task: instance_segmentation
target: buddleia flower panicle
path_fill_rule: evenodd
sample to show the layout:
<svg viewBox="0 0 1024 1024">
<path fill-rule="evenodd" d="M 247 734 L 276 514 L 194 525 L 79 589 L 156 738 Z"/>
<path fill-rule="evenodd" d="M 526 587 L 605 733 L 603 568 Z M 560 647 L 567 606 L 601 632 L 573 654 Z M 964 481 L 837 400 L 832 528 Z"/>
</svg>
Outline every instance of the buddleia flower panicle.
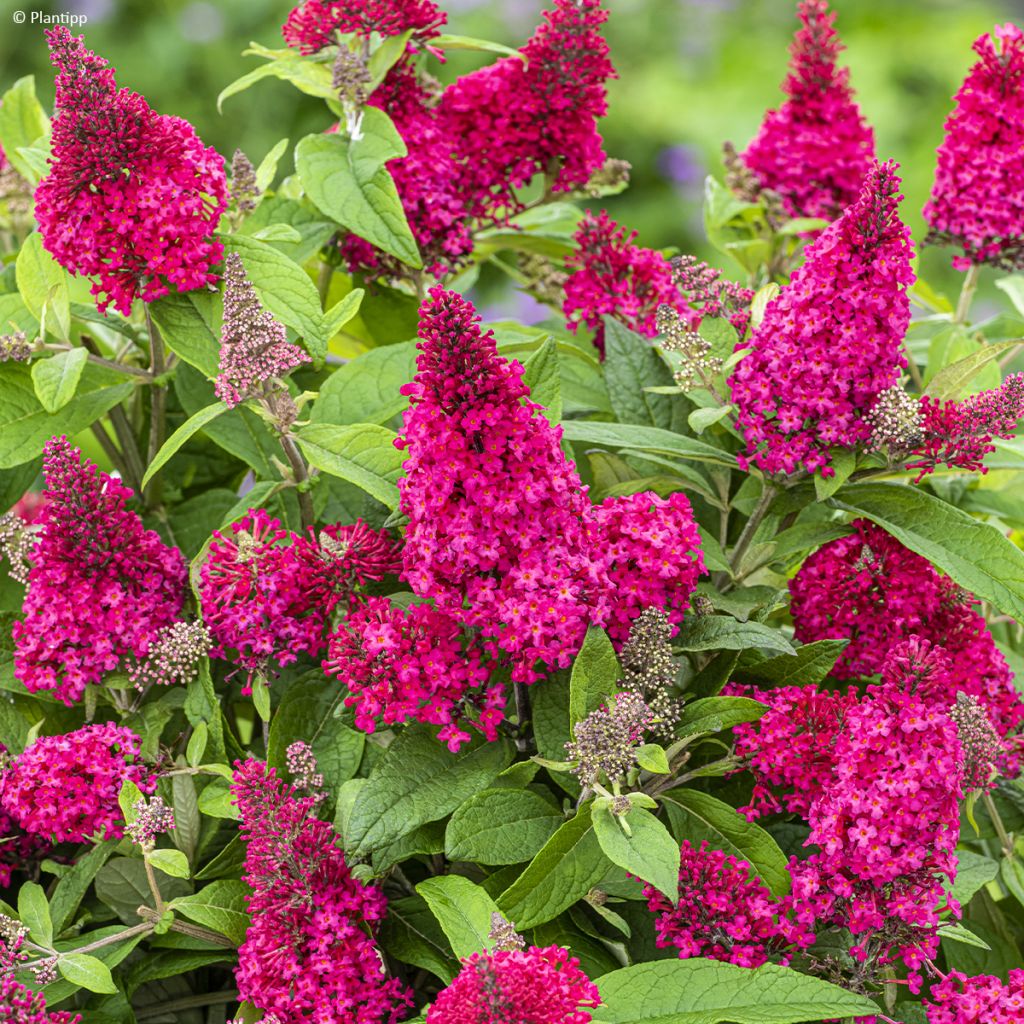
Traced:
<svg viewBox="0 0 1024 1024">
<path fill-rule="evenodd" d="M 317 762 L 312 749 L 306 741 L 298 740 L 289 745 L 286 751 L 286 764 L 288 771 L 293 777 L 293 784 L 297 789 L 318 790 L 324 786 L 324 775 L 317 770 Z"/>
<path fill-rule="evenodd" d="M 657 608 L 647 608 L 633 621 L 628 638 L 618 655 L 624 671 L 622 685 L 642 698 L 654 716 L 647 729 L 662 740 L 671 741 L 675 737 L 674 727 L 681 715 L 682 703 L 675 690 L 676 672 L 671 645 L 672 627 L 665 612 Z"/>
<path fill-rule="evenodd" d="M 1010 969 L 1006 983 L 996 977 L 988 975 L 969 976 L 960 971 L 953 970 L 933 986 L 925 1003 L 928 1024 L 1015 1024 L 1024 1019 L 1024 969 Z"/>
<path fill-rule="evenodd" d="M 260 196 L 255 169 L 246 154 L 240 149 L 236 149 L 232 159 L 231 168 L 231 179 L 230 194 L 236 210 L 243 215 L 254 211 Z"/>
<path fill-rule="evenodd" d="M 387 903 L 381 890 L 354 879 L 333 827 L 316 817 L 317 795 L 302 796 L 263 762 L 250 757 L 236 763 L 231 795 L 241 817 L 240 832 L 245 851 L 244 878 L 252 890 L 246 901 L 250 919 L 235 971 L 240 998 L 285 1024 L 305 1024 L 314 1019 L 321 1024 L 398 1024 L 412 1004 L 411 995 L 398 979 L 388 978 L 374 936 L 386 914 Z"/>
<path fill-rule="evenodd" d="M 491 925 L 488 937 L 492 950 L 523 950 L 526 944 L 524 939 L 516 930 L 513 924 L 504 918 L 500 912 L 494 911 L 491 916 Z"/>
<path fill-rule="evenodd" d="M 907 393 L 900 382 L 882 391 L 875 403 L 865 416 L 871 430 L 868 447 L 873 450 L 888 450 L 891 459 L 901 459 L 922 442 L 924 421 L 920 400 L 913 397 Z"/>
<path fill-rule="evenodd" d="M 0 335 L 0 363 L 9 362 L 28 362 L 31 358 L 34 347 L 24 331 L 16 330 L 10 333 Z"/>
<path fill-rule="evenodd" d="M 945 136 L 938 149 L 936 174 L 930 198 L 923 211 L 930 230 L 926 243 L 952 245 L 961 251 L 953 260 L 953 267 L 964 271 L 973 265 L 989 264 L 1011 270 L 1024 268 L 1024 174 L 1018 157 L 1024 142 L 1024 32 L 1009 22 L 978 38 L 972 46 L 979 57 L 954 98 L 956 104 L 945 124 Z"/>
<path fill-rule="evenodd" d="M 291 11 L 282 30 L 286 43 L 308 56 L 336 43 L 338 34 L 354 34 L 367 40 L 375 33 L 385 37 L 400 36 L 410 31 L 417 41 L 428 41 L 437 36 L 448 18 L 432 0 L 305 0 Z"/>
<path fill-rule="evenodd" d="M 111 303 L 127 317 L 136 298 L 149 303 L 175 289 L 182 292 L 208 286 L 217 279 L 212 267 L 222 258 L 222 245 L 213 236 L 228 200 L 223 158 L 203 144 L 188 121 L 155 113 L 141 95 L 116 85 L 113 69 L 62 25 L 46 31 L 52 62 L 58 71 L 49 171 L 35 190 L 35 212 L 44 246 L 67 271 L 95 279 L 91 289 L 102 313 Z"/>
<path fill-rule="evenodd" d="M 177 620 L 184 600 L 187 575 L 185 562 L 179 550 L 165 546 L 156 533 L 145 529 L 139 516 L 126 507 L 133 493 L 115 479 L 101 472 L 62 437 L 50 440 L 44 449 L 43 472 L 46 482 L 45 500 L 31 557 L 23 619 L 13 625 L 16 677 L 32 692 L 49 691 L 69 706 L 82 698 L 86 685 L 99 683 L 106 672 L 114 671 L 129 659 L 144 656 L 160 630 Z"/>
<path fill-rule="evenodd" d="M 5 917 L 0 927 L 0 1023 L 5 1024 L 80 1024 L 82 1015 L 65 1011 L 47 1011 L 45 996 L 40 992 L 35 992 L 16 980 L 15 972 L 21 969 L 28 957 L 23 947 L 28 929 L 10 927 L 18 924 Z M 45 980 L 36 979 L 38 984 L 46 984 Z"/>
<path fill-rule="evenodd" d="M 873 430 L 867 417 L 884 391 L 896 384 L 906 363 L 902 342 L 911 316 L 907 288 L 915 280 L 910 262 L 913 252 L 909 231 L 899 218 L 900 182 L 893 162 L 875 166 L 864 181 L 858 199 L 806 249 L 805 260 L 775 298 L 768 303 L 763 320 L 750 337 L 748 351 L 730 378 L 732 397 L 747 445 L 741 466 L 755 465 L 766 473 L 793 474 L 801 470 L 832 476 L 831 448 L 851 448 L 868 443 Z"/>
<path fill-rule="evenodd" d="M 8 563 L 8 574 L 16 581 L 22 584 L 27 584 L 31 565 L 31 553 L 35 543 L 38 531 L 14 512 L 0 514 L 0 559 L 6 559 Z"/>
<path fill-rule="evenodd" d="M 956 701 L 948 713 L 956 726 L 964 757 L 965 791 L 988 790 L 994 787 L 999 772 L 997 766 L 1004 754 L 1004 745 L 992 724 L 988 714 L 978 698 L 961 692 L 957 692 Z"/>
<path fill-rule="evenodd" d="M 726 318 L 742 337 L 750 323 L 750 308 L 755 294 L 753 290 L 722 277 L 722 272 L 691 255 L 684 254 L 673 257 L 670 261 L 674 283 L 689 307 L 689 312 L 686 316 L 689 328 L 695 332 L 704 318 Z"/>
<path fill-rule="evenodd" d="M 843 47 L 834 28 L 835 14 L 829 11 L 825 0 L 801 0 L 797 11 L 802 25 L 792 43 L 790 71 L 782 87 L 787 97 L 780 108 L 768 111 L 758 133 L 742 155 L 743 162 L 757 177 L 762 187 L 777 192 L 790 216 L 835 219 L 855 200 L 874 160 L 874 135 L 862 116 L 849 84 L 849 69 L 836 66 Z"/>
<path fill-rule="evenodd" d="M 724 360 L 713 355 L 711 344 L 695 330 L 670 305 L 660 305 L 656 315 L 656 326 L 658 333 L 662 335 L 662 349 L 679 356 L 679 366 L 672 372 L 679 389 L 685 393 L 706 385 L 721 372 Z"/>
<path fill-rule="evenodd" d="M 128 675 L 135 688 L 141 691 L 150 685 L 175 685 L 186 686 L 198 677 L 201 663 L 212 648 L 212 640 L 204 623 L 178 621 L 157 631 L 150 643 L 145 655 L 129 668 Z"/>
<path fill-rule="evenodd" d="M 157 836 L 168 832 L 175 827 L 174 809 L 167 805 L 160 796 L 154 795 L 147 801 L 144 797 L 135 802 L 132 809 L 135 819 L 126 825 L 125 831 L 132 842 L 138 846 L 151 849 Z"/>
<path fill-rule="evenodd" d="M 247 274 L 241 257 L 236 253 L 229 253 L 225 260 L 224 287 L 224 310 L 220 352 L 220 367 L 214 388 L 216 395 L 231 408 L 252 397 L 261 395 L 269 385 L 284 378 L 299 365 L 310 361 L 310 357 L 298 346 L 288 342 L 286 329 L 261 303 Z"/>
<path fill-rule="evenodd" d="M 627 691 L 619 694 L 606 705 L 590 713 L 583 721 L 576 723 L 573 730 L 575 739 L 565 744 L 568 759 L 577 763 L 570 770 L 586 785 L 592 785 L 602 777 L 612 782 L 621 780 L 636 764 L 636 748 L 654 717 L 651 709 L 640 695 L 633 691 Z"/>
</svg>

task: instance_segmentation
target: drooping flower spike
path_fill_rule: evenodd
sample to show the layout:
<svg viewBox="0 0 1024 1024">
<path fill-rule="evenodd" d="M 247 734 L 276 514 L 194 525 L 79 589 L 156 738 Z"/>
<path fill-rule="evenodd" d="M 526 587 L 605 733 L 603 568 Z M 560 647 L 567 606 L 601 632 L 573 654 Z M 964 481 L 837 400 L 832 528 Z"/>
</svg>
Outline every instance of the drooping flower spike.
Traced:
<svg viewBox="0 0 1024 1024">
<path fill-rule="evenodd" d="M 826 0 L 801 0 L 797 11 L 801 24 L 791 48 L 791 69 L 782 87 L 788 98 L 779 109 L 768 111 L 758 134 L 742 155 L 743 162 L 758 177 L 761 187 L 777 193 L 790 216 L 835 219 L 857 196 L 874 159 L 874 135 L 862 116 L 849 85 L 849 69 L 836 66 L 842 47 L 834 28 L 835 14 L 829 11 Z"/>
<path fill-rule="evenodd" d="M 223 159 L 211 148 L 205 147 L 187 121 L 153 112 L 142 96 L 116 84 L 113 70 L 62 25 L 46 32 L 53 64 L 58 68 L 50 170 L 35 191 L 35 210 L 44 246 L 67 271 L 95 279 L 92 288 L 102 313 L 110 303 L 127 316 L 136 297 L 149 303 L 173 290 L 187 291 L 207 286 L 217 279 L 212 269 L 222 255 L 222 245 L 211 237 L 227 204 L 227 185 Z"/>
</svg>

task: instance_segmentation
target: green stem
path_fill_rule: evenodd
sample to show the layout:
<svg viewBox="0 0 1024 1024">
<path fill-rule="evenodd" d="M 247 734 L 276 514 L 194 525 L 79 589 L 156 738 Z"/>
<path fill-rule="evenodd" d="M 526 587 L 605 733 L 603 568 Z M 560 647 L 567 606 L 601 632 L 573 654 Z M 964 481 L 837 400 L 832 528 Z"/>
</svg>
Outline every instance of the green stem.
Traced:
<svg viewBox="0 0 1024 1024">
<path fill-rule="evenodd" d="M 315 525 L 315 515 L 311 493 L 303 485 L 307 484 L 309 480 L 308 468 L 291 434 L 281 433 L 279 437 L 281 445 L 290 465 L 294 479 L 298 489 L 297 494 L 302 524 L 304 530 Z"/>
<path fill-rule="evenodd" d="M 229 990 L 216 993 L 194 995 L 167 1002 L 162 1002 L 145 1009 L 136 1010 L 135 1015 L 136 1019 L 140 1021 L 163 1016 L 171 1012 L 233 1003 L 238 1001 L 238 991 Z"/>
<path fill-rule="evenodd" d="M 334 268 L 330 263 L 322 262 L 320 266 L 317 283 L 318 292 L 322 309 L 326 309 L 330 288 L 334 273 Z"/>
<path fill-rule="evenodd" d="M 1011 836 L 1007 831 L 990 792 L 985 792 L 982 797 L 984 805 L 994 825 L 1005 855 L 1008 861 L 1014 861 L 1014 844 Z"/>
<path fill-rule="evenodd" d="M 155 903 L 155 917 L 157 921 L 162 917 L 165 907 L 156 879 L 154 871 L 149 861 L 148 857 L 143 856 L 144 865 L 147 878 Z M 149 916 L 143 913 L 143 908 L 139 907 L 139 916 L 146 918 Z"/>
<path fill-rule="evenodd" d="M 772 502 L 778 493 L 777 488 L 766 480 L 763 486 L 763 493 L 750 518 L 744 528 L 738 540 L 731 559 L 730 564 L 734 573 L 738 571 L 745 555 L 757 531 L 764 519 Z"/>
<path fill-rule="evenodd" d="M 980 274 L 980 266 L 973 263 L 965 276 L 952 323 L 963 325 L 967 324 L 971 305 L 979 284 Z"/>
<path fill-rule="evenodd" d="M 229 938 L 202 926 L 189 923 L 175 918 L 169 925 L 170 930 L 228 949 L 236 949 L 235 945 Z M 144 905 L 137 908 L 137 913 L 152 925 L 158 922 L 162 917 L 163 911 L 157 912 Z"/>
<path fill-rule="evenodd" d="M 154 382 L 151 388 L 150 399 L 150 423 L 147 464 L 151 464 L 163 445 L 166 434 L 166 386 Z M 160 378 L 166 370 L 164 342 L 153 322 L 148 304 L 144 304 L 146 321 L 150 340 L 150 373 L 155 378 Z M 148 489 L 148 504 L 155 505 L 160 503 L 162 488 L 162 482 L 157 474 L 152 480 Z"/>
</svg>

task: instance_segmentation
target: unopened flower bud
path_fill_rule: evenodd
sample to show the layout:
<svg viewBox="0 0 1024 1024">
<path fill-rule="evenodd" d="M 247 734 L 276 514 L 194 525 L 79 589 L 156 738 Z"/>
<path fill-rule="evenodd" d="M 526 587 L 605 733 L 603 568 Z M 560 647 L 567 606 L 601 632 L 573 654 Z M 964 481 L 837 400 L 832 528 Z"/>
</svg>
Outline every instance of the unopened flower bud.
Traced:
<svg viewBox="0 0 1024 1024">
<path fill-rule="evenodd" d="M 526 944 L 524 939 L 516 930 L 514 925 L 497 912 L 493 912 L 491 918 L 491 925 L 489 935 L 492 951 L 524 949 Z"/>
<path fill-rule="evenodd" d="M 594 711 L 575 727 L 575 740 L 565 744 L 569 758 L 577 762 L 572 771 L 583 783 L 592 784 L 603 774 L 610 780 L 621 779 L 635 764 L 635 746 L 653 717 L 651 710 L 639 694 L 628 691 L 617 695 L 609 705 Z"/>
</svg>

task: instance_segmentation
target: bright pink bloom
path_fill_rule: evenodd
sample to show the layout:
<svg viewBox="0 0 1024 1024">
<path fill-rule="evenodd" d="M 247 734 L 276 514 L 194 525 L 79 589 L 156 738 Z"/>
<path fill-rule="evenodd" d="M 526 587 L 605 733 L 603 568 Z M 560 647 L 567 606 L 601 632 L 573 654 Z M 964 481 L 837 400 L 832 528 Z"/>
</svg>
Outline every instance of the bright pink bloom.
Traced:
<svg viewBox="0 0 1024 1024">
<path fill-rule="evenodd" d="M 241 256 L 231 252 L 225 259 L 223 316 L 220 350 L 220 365 L 214 391 L 231 409 L 247 398 L 260 395 L 271 381 L 285 377 L 299 365 L 310 361 L 310 357 L 298 346 L 288 342 L 286 328 L 263 307 L 247 274 Z"/>
<path fill-rule="evenodd" d="M 327 608 L 306 569 L 311 553 L 296 554 L 308 542 L 282 527 L 279 521 L 260 509 L 252 509 L 231 527 L 231 536 L 215 531 L 201 574 L 200 596 L 204 621 L 216 645 L 210 652 L 247 670 L 249 686 L 253 675 L 266 673 L 272 661 L 283 667 L 294 662 L 301 651 L 315 656 L 324 649 Z"/>
<path fill-rule="evenodd" d="M 427 1024 L 589 1024 L 593 1017 L 585 1008 L 595 1008 L 601 1003 L 597 988 L 580 968 L 579 960 L 562 947 L 550 946 L 476 953 L 462 961 L 462 969 L 449 986 L 436 997 L 427 1014 Z"/>
<path fill-rule="evenodd" d="M 251 758 L 237 762 L 232 792 L 241 817 L 241 834 L 245 849 L 245 880 L 254 890 L 246 900 L 251 918 L 235 972 L 240 996 L 284 1024 L 393 1024 L 403 1016 L 412 999 L 398 979 L 389 979 L 372 936 L 386 914 L 386 901 L 380 890 L 353 879 L 333 828 L 315 817 L 318 796 L 300 796 L 294 786 L 286 785 L 266 763 Z"/>
<path fill-rule="evenodd" d="M 577 247 L 567 260 L 567 266 L 572 272 L 566 282 L 563 309 L 570 329 L 575 331 L 581 323 L 594 331 L 594 342 L 600 353 L 604 351 L 604 315 L 613 316 L 631 329 L 648 337 L 658 334 L 655 321 L 658 307 L 665 304 L 689 315 L 689 310 L 673 280 L 671 266 L 659 252 L 634 245 L 637 232 L 628 232 L 609 217 L 605 210 L 596 216 L 588 212 L 581 221 L 574 238 Z"/>
<path fill-rule="evenodd" d="M 32 551 L 23 621 L 14 622 L 15 674 L 31 692 L 49 690 L 68 705 L 80 700 L 87 684 L 99 684 L 105 672 L 116 670 L 126 656 L 143 657 L 157 632 L 174 621 L 182 608 L 187 577 L 186 565 L 179 550 L 165 546 L 155 532 L 144 529 L 139 516 L 125 507 L 133 492 L 83 459 L 64 437 L 49 440 L 44 450 L 43 472 L 47 483 L 39 537 Z"/>
<path fill-rule="evenodd" d="M 835 14 L 829 12 L 826 0 L 801 0 L 798 11 L 802 24 L 791 47 L 791 70 L 782 88 L 788 98 L 778 110 L 768 110 L 760 131 L 741 158 L 750 170 L 756 174 L 762 187 L 779 192 L 788 213 L 795 217 L 822 217 L 832 221 L 856 200 L 863 180 L 874 160 L 874 135 L 862 116 L 849 85 L 849 69 L 836 67 L 836 59 L 843 48 L 834 29 Z"/>
<path fill-rule="evenodd" d="M 922 412 L 921 437 L 907 463 L 907 468 L 919 470 L 915 483 L 941 465 L 986 473 L 987 469 L 983 464 L 984 456 L 996 450 L 993 438 L 1013 438 L 1018 423 L 1024 414 L 1024 374 L 1012 374 L 998 388 L 973 395 L 961 401 L 950 400 L 943 402 L 926 395 L 919 400 Z"/>
<path fill-rule="evenodd" d="M 864 183 L 859 198 L 807 248 L 805 262 L 770 304 L 730 382 L 738 412 L 737 421 L 747 440 L 747 458 L 765 472 L 793 474 L 801 469 L 832 475 L 830 447 L 852 447 L 868 441 L 872 429 L 866 417 L 883 391 L 896 383 L 906 359 L 901 346 L 910 316 L 907 288 L 915 279 L 909 263 L 913 253 L 909 232 L 898 216 L 899 183 L 894 162 L 876 166 Z"/>
<path fill-rule="evenodd" d="M 955 970 L 932 988 L 929 998 L 925 1003 L 929 1024 L 1024 1024 L 1024 970 L 1014 969 L 1009 972 L 1007 985 L 994 976 L 968 976 Z"/>
<path fill-rule="evenodd" d="M 732 963 L 746 967 L 758 967 L 774 957 L 785 965 L 796 950 L 814 944 L 814 932 L 792 920 L 792 899 L 775 900 L 748 863 L 709 847 L 707 842 L 702 842 L 698 850 L 685 840 L 681 846 L 678 901 L 675 905 L 649 884 L 643 889 L 651 912 L 659 915 L 655 923 L 658 948 L 677 947 L 680 959 L 703 957 Z"/>
<path fill-rule="evenodd" d="M 442 95 L 440 110 L 450 138 L 460 141 L 464 192 L 473 214 L 500 218 L 523 207 L 515 191 L 540 173 L 549 176 L 552 192 L 565 192 L 582 187 L 605 162 L 603 146 L 595 121 L 607 113 L 606 82 L 614 76 L 607 44 L 599 32 L 607 16 L 599 0 L 554 0 L 554 9 L 545 14 L 545 20 L 518 55 L 507 57 L 458 79 Z"/>
<path fill-rule="evenodd" d="M 750 308 L 756 292 L 721 276 L 721 271 L 692 256 L 685 255 L 676 257 L 671 260 L 673 279 L 689 308 L 683 314 L 691 330 L 698 330 L 702 319 L 725 317 L 742 337 L 750 323 Z"/>
<path fill-rule="evenodd" d="M 0 888 L 7 889 L 11 884 L 13 871 L 34 871 L 39 862 L 51 853 L 53 844 L 39 836 L 31 834 L 20 828 L 12 816 L 0 808 Z M 0 1017 L 0 1024 L 4 1019 Z"/>
<path fill-rule="evenodd" d="M 122 783 L 130 780 L 145 792 L 152 792 L 156 787 L 140 757 L 141 740 L 132 730 L 108 723 L 89 725 L 64 735 L 40 737 L 25 749 L 0 776 L 0 805 L 29 833 L 47 838 L 54 842 L 82 842 L 91 837 L 119 838 L 123 835 L 122 814 L 117 801 Z"/>
<path fill-rule="evenodd" d="M 444 726 L 437 737 L 455 751 L 471 737 L 460 726 L 472 723 L 491 741 L 497 740 L 497 726 L 503 718 L 504 694 L 502 685 L 489 685 L 490 670 L 484 664 L 479 646 L 464 640 L 459 624 L 441 612 L 421 603 L 404 610 L 382 597 L 368 597 L 351 610 L 331 637 L 324 671 L 337 676 L 350 692 L 344 704 L 355 708 L 355 725 L 370 734 L 381 724 L 388 726 L 413 720 Z M 471 719 L 468 713 L 472 708 L 480 709 Z"/>
<path fill-rule="evenodd" d="M 851 641 L 830 673 L 840 679 L 871 675 L 882 671 L 889 650 L 914 635 L 942 646 L 952 662 L 941 698 L 931 697 L 946 708 L 952 707 L 960 690 L 980 700 L 998 733 L 1005 738 L 1016 732 L 1024 721 L 1024 703 L 1014 687 L 1012 672 L 995 644 L 983 617 L 973 609 L 974 600 L 935 570 L 926 559 L 908 550 L 887 532 L 863 519 L 853 522 L 854 534 L 831 542 L 810 556 L 790 584 L 791 606 L 796 638 L 804 644 L 822 639 L 847 639 Z M 1019 757 L 1010 754 L 1001 769 L 1012 776 L 1019 770 Z"/>
<path fill-rule="evenodd" d="M 35 191 L 35 210 L 45 248 L 71 273 L 97 278 L 91 289 L 102 312 L 110 303 L 127 316 L 136 297 L 150 303 L 174 288 L 185 291 L 203 287 L 217 280 L 211 268 L 221 257 L 223 246 L 212 237 L 228 197 L 223 160 L 216 151 L 203 145 L 190 124 L 179 118 L 156 114 L 138 93 L 117 88 L 113 71 L 64 26 L 46 31 L 53 63 L 58 69 L 50 171 Z"/>
<path fill-rule="evenodd" d="M 0 1024 L 80 1024 L 81 1015 L 63 1011 L 47 1011 L 45 996 L 40 992 L 34 992 L 15 979 L 14 973 L 28 958 L 22 947 L 24 939 L 19 935 L 12 939 L 0 939 Z"/>
<path fill-rule="evenodd" d="M 438 35 L 447 18 L 432 0 L 305 0 L 290 12 L 282 31 L 287 44 L 305 54 L 311 54 L 336 43 L 338 33 L 346 34 L 353 33 L 368 39 L 375 32 L 386 37 L 401 35 L 411 30 L 417 39 L 428 40 Z"/>
<path fill-rule="evenodd" d="M 559 447 L 561 430 L 550 425 L 536 404 L 528 402 L 520 364 L 499 357 L 492 332 L 482 333 L 472 305 L 459 295 L 435 288 L 422 308 L 417 377 L 401 390 L 411 398 L 398 445 L 408 452 L 400 485 L 401 510 L 410 517 L 403 554 L 406 578 L 415 594 L 434 600 L 439 610 L 481 631 L 489 653 L 510 657 L 517 678 L 534 679 L 534 662 L 567 667 L 578 648 L 588 622 L 590 602 L 601 589 L 587 549 L 586 520 L 591 507 L 576 472 Z"/>
<path fill-rule="evenodd" d="M 979 58 L 955 97 L 956 106 L 945 123 L 946 135 L 938 150 L 938 164 L 931 197 L 923 213 L 932 230 L 927 241 L 953 244 L 964 252 L 953 260 L 955 268 L 966 269 L 973 264 L 987 263 L 1010 268 L 1023 266 L 1022 240 L 1024 219 L 1024 176 L 1018 156 L 1024 146 L 1024 33 L 1010 22 L 977 39 L 973 46 Z"/>
<path fill-rule="evenodd" d="M 699 578 L 705 571 L 700 535 L 688 499 L 678 491 L 664 500 L 651 491 L 625 496 L 608 498 L 593 510 L 590 518 L 592 560 L 604 583 L 608 605 L 603 620 L 610 637 L 619 643 L 627 640 L 632 622 L 649 606 L 664 610 L 670 623 L 677 624 L 682 621 Z"/>
</svg>

